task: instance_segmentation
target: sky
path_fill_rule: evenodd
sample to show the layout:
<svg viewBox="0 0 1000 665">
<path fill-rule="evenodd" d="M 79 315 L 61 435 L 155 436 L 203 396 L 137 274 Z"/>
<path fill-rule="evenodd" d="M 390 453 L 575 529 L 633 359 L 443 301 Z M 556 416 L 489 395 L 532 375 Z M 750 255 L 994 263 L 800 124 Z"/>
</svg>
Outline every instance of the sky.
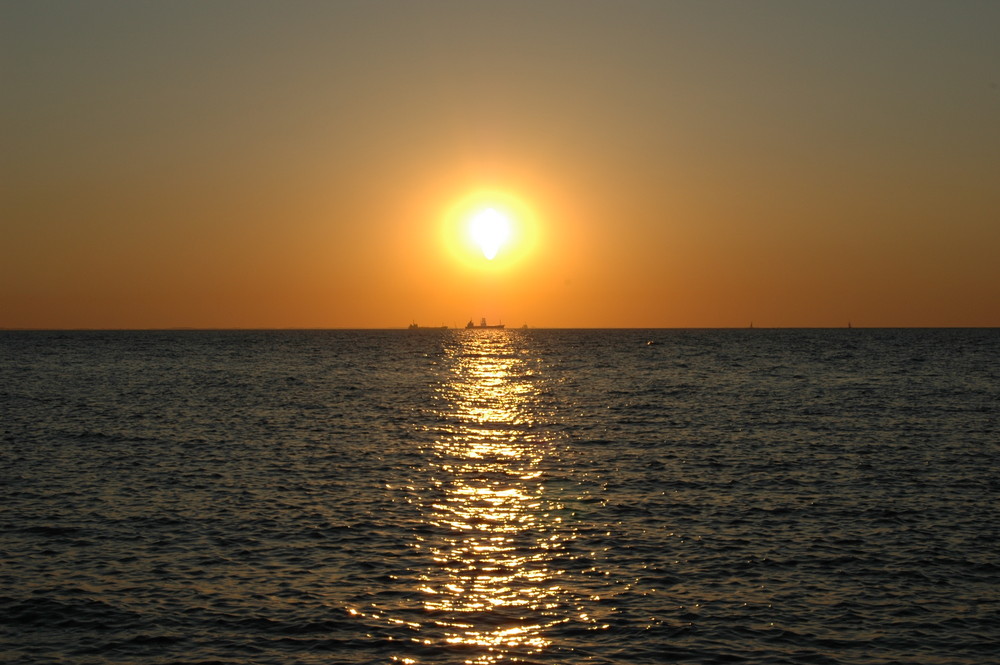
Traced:
<svg viewBox="0 0 1000 665">
<path fill-rule="evenodd" d="M 731 327 L 1000 326 L 1000 2 L 595 1 L 300 1 L 0 2 L 0 328 L 382 328 L 463 324 L 470 319 L 536 327 Z M 465 225 L 485 208 L 508 219 L 514 234 L 492 261 L 468 246 Z"/>
</svg>

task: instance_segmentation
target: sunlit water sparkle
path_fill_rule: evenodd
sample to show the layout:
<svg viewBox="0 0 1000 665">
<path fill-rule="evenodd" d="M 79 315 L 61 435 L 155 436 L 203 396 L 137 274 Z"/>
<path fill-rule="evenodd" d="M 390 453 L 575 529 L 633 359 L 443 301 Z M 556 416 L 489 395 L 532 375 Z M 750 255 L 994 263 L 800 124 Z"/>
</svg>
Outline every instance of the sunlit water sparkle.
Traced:
<svg viewBox="0 0 1000 665">
<path fill-rule="evenodd" d="M 997 511 L 1000 486 L 1000 330 L 683 331 L 417 331 L 297 332 L 0 332 L 0 445 L 0 661 L 15 663 L 814 663 L 990 663 L 1000 648 L 1000 565 Z"/>
</svg>

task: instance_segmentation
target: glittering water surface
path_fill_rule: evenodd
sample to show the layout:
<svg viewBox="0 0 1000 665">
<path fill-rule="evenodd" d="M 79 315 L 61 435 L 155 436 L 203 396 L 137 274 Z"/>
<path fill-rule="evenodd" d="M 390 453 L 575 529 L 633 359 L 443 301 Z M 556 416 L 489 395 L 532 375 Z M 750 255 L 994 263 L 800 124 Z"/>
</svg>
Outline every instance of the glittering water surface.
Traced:
<svg viewBox="0 0 1000 665">
<path fill-rule="evenodd" d="M 298 332 L 0 332 L 0 663 L 842 663 L 994 663 L 1000 648 L 1000 472 L 1000 330 L 602 331 L 415 331 Z"/>
</svg>

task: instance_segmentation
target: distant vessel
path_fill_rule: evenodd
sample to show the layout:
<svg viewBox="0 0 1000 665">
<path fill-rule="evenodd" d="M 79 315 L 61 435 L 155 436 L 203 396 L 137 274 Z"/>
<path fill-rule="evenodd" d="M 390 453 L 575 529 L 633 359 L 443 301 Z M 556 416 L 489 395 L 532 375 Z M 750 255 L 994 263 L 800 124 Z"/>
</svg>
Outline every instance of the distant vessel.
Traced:
<svg viewBox="0 0 1000 665">
<path fill-rule="evenodd" d="M 479 325 L 475 325 L 471 319 L 465 326 L 466 329 L 502 329 L 506 327 L 502 323 L 494 325 L 487 325 L 485 317 L 483 317 Z"/>
<path fill-rule="evenodd" d="M 414 323 L 409 324 L 408 329 L 411 330 L 420 329 L 420 326 L 414 322 Z M 428 328 L 426 327 L 422 329 L 445 329 L 449 328 L 445 325 L 444 325 L 434 328 Z"/>
</svg>

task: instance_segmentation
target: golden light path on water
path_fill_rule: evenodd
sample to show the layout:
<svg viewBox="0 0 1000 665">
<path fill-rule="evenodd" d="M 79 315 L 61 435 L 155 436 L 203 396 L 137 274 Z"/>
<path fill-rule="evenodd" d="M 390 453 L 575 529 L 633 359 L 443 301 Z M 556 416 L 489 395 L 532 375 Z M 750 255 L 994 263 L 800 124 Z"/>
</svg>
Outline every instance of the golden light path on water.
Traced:
<svg viewBox="0 0 1000 665">
<path fill-rule="evenodd" d="M 476 665 L 532 660 L 532 654 L 563 647 L 553 645 L 552 632 L 558 625 L 571 622 L 597 628 L 587 609 L 580 572 L 563 570 L 584 563 L 566 549 L 577 536 L 563 502 L 555 497 L 546 484 L 560 481 L 562 461 L 553 456 L 561 444 L 550 427 L 537 371 L 539 364 L 517 331 L 459 331 L 443 345 L 443 380 L 435 387 L 421 478 L 410 499 L 420 510 L 422 525 L 415 530 L 413 547 L 426 563 L 408 575 L 416 606 L 400 607 L 395 622 L 406 624 L 414 633 L 412 650 L 405 648 L 391 659 L 403 663 L 440 662 L 442 657 Z"/>
<path fill-rule="evenodd" d="M 453 380 L 441 388 L 446 410 L 442 415 L 451 423 L 435 446 L 434 483 L 441 491 L 440 500 L 430 505 L 426 518 L 431 525 L 444 528 L 445 537 L 426 543 L 440 569 L 423 575 L 424 609 L 453 618 L 446 627 L 448 643 L 486 647 L 470 663 L 496 663 L 510 648 L 528 654 L 549 646 L 544 629 L 556 621 L 542 612 L 555 607 L 560 570 L 550 567 L 550 553 L 562 545 L 555 527 L 562 518 L 544 513 L 540 465 L 547 448 L 531 435 L 533 401 L 537 389 L 522 358 L 513 349 L 508 334 L 478 332 L 464 338 L 461 345 L 453 350 Z M 484 613 L 494 614 L 493 620 L 483 621 Z"/>
<path fill-rule="evenodd" d="M 562 662 L 575 656 L 610 625 L 606 622 L 616 610 L 608 598 L 615 595 L 606 558 L 609 547 L 607 525 L 592 524 L 580 516 L 601 505 L 600 488 L 568 444 L 553 386 L 559 381 L 546 354 L 527 333 L 514 330 L 473 330 L 442 333 L 438 355 L 427 356 L 433 368 L 428 394 L 422 397 L 401 453 L 411 459 L 403 485 L 387 485 L 400 509 L 384 513 L 377 522 L 387 527 L 401 527 L 402 540 L 372 567 L 386 566 L 385 584 L 376 584 L 347 612 L 369 626 L 368 638 L 383 641 L 388 661 L 406 664 L 460 662 L 470 665 L 534 662 Z"/>
</svg>

